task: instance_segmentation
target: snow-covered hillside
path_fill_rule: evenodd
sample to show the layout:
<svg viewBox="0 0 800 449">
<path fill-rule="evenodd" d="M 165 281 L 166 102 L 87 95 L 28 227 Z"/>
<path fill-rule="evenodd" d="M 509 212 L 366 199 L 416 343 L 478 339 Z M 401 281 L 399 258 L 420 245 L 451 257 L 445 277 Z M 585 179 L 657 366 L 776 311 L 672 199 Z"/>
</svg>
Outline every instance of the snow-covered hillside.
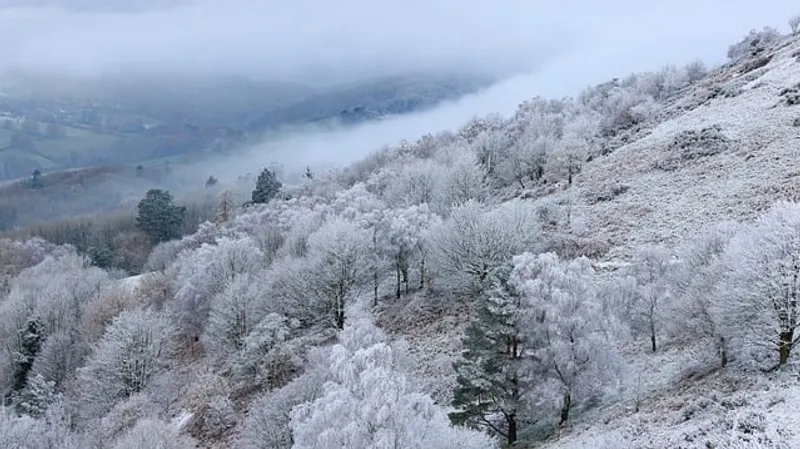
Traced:
<svg viewBox="0 0 800 449">
<path fill-rule="evenodd" d="M 594 223 L 608 233 L 612 249 L 608 256 L 612 258 L 630 255 L 630 249 L 641 243 L 663 242 L 673 244 L 711 224 L 726 219 L 751 219 L 778 199 L 797 199 L 800 193 L 800 164 L 800 106 L 786 106 L 785 90 L 800 91 L 800 39 L 790 39 L 758 56 L 721 68 L 702 81 L 685 89 L 661 112 L 666 119 L 634 136 L 634 141 L 588 164 L 576 180 L 580 201 L 587 203 L 617 186 L 626 186 L 625 192 L 608 200 L 585 206 Z M 718 127 L 706 132 L 707 142 L 701 137 L 685 152 L 675 144 L 676 137 L 687 132 L 697 132 L 703 137 L 703 129 Z M 711 148 L 717 135 L 730 140 L 723 150 L 707 156 L 700 155 L 705 148 Z M 675 167 L 669 170 L 657 168 L 660 164 Z M 766 62 L 763 67 L 749 69 L 759 62 Z"/>
<path fill-rule="evenodd" d="M 525 100 L 511 117 L 477 117 L 459 128 L 392 145 L 345 169 L 306 176 L 302 185 L 283 186 L 268 169 L 259 176 L 250 204 L 236 209 L 228 193 L 221 198 L 217 223 L 203 223 L 195 234 L 158 244 L 150 255 L 142 275 L 125 278 L 94 266 L 74 248 L 33 239 L 23 242 L 0 240 L 0 264 L 10 279 L 0 289 L 0 390 L 11 404 L 0 413 L 1 447 L 316 449 L 495 449 L 500 447 L 561 449 L 732 448 L 800 448 L 796 344 L 800 343 L 800 217 L 797 141 L 800 131 L 800 38 L 766 30 L 752 33 L 730 48 L 731 63 L 711 71 L 697 63 L 633 75 L 586 89 L 573 98 Z"/>
</svg>

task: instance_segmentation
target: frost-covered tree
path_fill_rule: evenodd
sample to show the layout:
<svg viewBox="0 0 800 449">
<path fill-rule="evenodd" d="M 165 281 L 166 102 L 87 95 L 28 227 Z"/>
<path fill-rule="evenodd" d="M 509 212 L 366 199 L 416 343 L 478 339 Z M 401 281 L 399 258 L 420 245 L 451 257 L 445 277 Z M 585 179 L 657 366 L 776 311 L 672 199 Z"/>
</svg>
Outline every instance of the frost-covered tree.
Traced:
<svg viewBox="0 0 800 449">
<path fill-rule="evenodd" d="M 438 222 L 436 215 L 431 212 L 427 205 L 423 205 L 397 209 L 390 209 L 385 212 L 379 225 L 379 240 L 380 250 L 386 254 L 391 262 L 395 273 L 395 289 L 396 297 L 400 299 L 402 291 L 408 294 L 411 269 L 415 262 L 419 264 L 419 279 L 422 286 L 424 277 L 424 239 L 425 231 Z"/>
<path fill-rule="evenodd" d="M 376 332 L 345 328 L 341 343 L 330 348 L 329 359 L 331 380 L 324 385 L 321 396 L 311 402 L 295 407 L 291 414 L 291 425 L 294 449 L 325 449 L 333 447 L 345 447 L 355 449 L 433 449 L 458 447 L 468 449 L 488 449 L 497 447 L 495 442 L 479 432 L 451 426 L 444 411 L 434 404 L 430 397 L 415 391 L 414 384 L 402 362 L 403 357 L 384 341 L 374 341 Z M 354 327 L 364 326 L 359 320 L 355 320 Z"/>
<path fill-rule="evenodd" d="M 567 180 L 567 185 L 572 186 L 574 176 L 578 174 L 592 151 L 592 143 L 594 136 L 597 132 L 597 124 L 587 112 L 572 119 L 564 128 L 562 137 L 554 147 L 548 153 L 548 170 L 558 177 Z"/>
<path fill-rule="evenodd" d="M 65 249 L 46 256 L 37 264 L 24 270 L 11 281 L 11 288 L 6 300 L 0 303 L 0 340 L 4 343 L 1 348 L 4 357 L 8 357 L 10 370 L 8 379 L 0 380 L 0 389 L 10 388 L 16 391 L 24 388 L 26 380 L 43 346 L 51 335 L 67 332 L 76 333 L 80 326 L 85 309 L 110 281 L 108 274 L 95 267 L 90 267 L 88 261 L 76 253 L 74 249 Z M 59 348 L 68 356 L 82 354 L 81 342 L 73 338 L 71 346 Z"/>
<path fill-rule="evenodd" d="M 169 318 L 158 312 L 146 311 L 125 311 L 116 318 L 101 339 L 84 367 L 78 370 L 77 376 L 80 393 L 80 413 L 84 419 L 102 416 L 119 400 L 126 398 L 142 390 L 156 374 L 166 369 L 174 348 L 174 327 Z"/>
<path fill-rule="evenodd" d="M 281 388 L 266 393 L 255 400 L 250 406 L 246 417 L 242 425 L 242 430 L 235 449 L 291 449 L 293 442 L 292 432 L 290 426 L 292 409 L 302 404 L 312 402 L 322 394 L 322 388 L 325 375 L 312 368 L 308 370 L 300 376 Z"/>
<path fill-rule="evenodd" d="M 205 243 L 195 250 L 182 253 L 167 273 L 173 278 L 175 286 L 175 300 L 171 305 L 178 318 L 181 333 L 188 337 L 199 337 L 205 326 L 212 298 L 224 290 L 227 284 L 235 279 L 237 275 L 254 274 L 261 270 L 264 265 L 263 254 L 256 243 L 249 237 L 239 238 L 222 237 L 217 240 L 215 245 Z"/>
<path fill-rule="evenodd" d="M 35 418 L 41 417 L 46 411 L 48 407 L 60 399 L 55 390 L 55 382 L 47 381 L 40 373 L 30 379 L 25 388 L 19 395 L 14 398 L 15 409 L 22 414 L 26 414 Z"/>
<path fill-rule="evenodd" d="M 526 363 L 529 352 L 533 349 L 523 329 L 531 324 L 533 318 L 529 304 L 508 280 L 513 266 L 505 265 L 491 275 L 491 288 L 478 299 L 476 318 L 467 329 L 463 342 L 464 349 L 461 360 L 456 363 L 457 384 L 452 405 L 457 409 L 449 415 L 453 423 L 492 431 L 504 439 L 508 445 L 514 445 L 518 438 L 519 426 L 526 411 L 525 394 L 531 381 Z"/>
<path fill-rule="evenodd" d="M 62 331 L 49 335 L 43 343 L 31 369 L 30 376 L 41 376 L 48 382 L 53 382 L 57 389 L 62 390 L 69 380 L 73 378 L 76 369 L 80 367 L 90 350 L 88 343 L 75 329 L 71 331 Z"/>
<path fill-rule="evenodd" d="M 390 206 L 398 207 L 425 204 L 438 206 L 441 200 L 443 182 L 446 171 L 444 167 L 434 161 L 413 159 L 399 169 L 391 178 L 391 183 L 387 186 L 384 197 Z"/>
<path fill-rule="evenodd" d="M 797 34 L 798 30 L 799 27 L 800 29 L 800 15 L 796 15 L 789 19 L 788 23 L 790 27 L 791 31 L 793 35 Z"/>
<path fill-rule="evenodd" d="M 204 345 L 211 356 L 220 359 L 227 357 L 244 348 L 245 340 L 260 318 L 257 310 L 259 297 L 258 284 L 254 285 L 250 276 L 246 273 L 234 277 L 223 290 L 212 298 L 207 324 L 202 339 Z"/>
<path fill-rule="evenodd" d="M 538 382 L 529 394 L 538 399 L 534 404 L 544 407 L 558 404 L 561 425 L 566 423 L 573 408 L 578 405 L 586 404 L 606 394 L 608 388 L 618 382 L 617 374 L 621 368 L 620 359 L 609 340 L 610 318 L 603 313 L 601 304 L 597 297 L 593 270 L 590 261 L 584 257 L 569 261 L 561 261 L 554 253 L 546 253 L 536 256 L 529 252 L 513 258 L 514 268 L 510 277 L 531 309 L 533 318 L 526 328 L 526 336 L 532 348 L 529 357 L 529 375 L 537 377 Z"/>
<path fill-rule="evenodd" d="M 0 408 L 0 447 L 7 449 L 47 449 L 51 448 L 66 449 L 82 449 L 89 447 L 83 436 L 70 430 L 69 422 L 63 408 L 59 404 L 47 410 L 43 417 L 38 419 L 25 415 L 19 416 L 7 408 Z"/>
<path fill-rule="evenodd" d="M 521 201 L 513 201 L 492 209 L 486 210 L 478 202 L 470 201 L 453 210 L 449 219 L 430 234 L 433 268 L 442 276 L 446 287 L 458 290 L 481 291 L 487 287 L 487 282 L 492 272 L 514 255 L 530 249 L 538 237 L 538 224 L 531 208 Z"/>
<path fill-rule="evenodd" d="M 309 237 L 309 252 L 307 257 L 309 270 L 306 275 L 305 285 L 309 290 L 304 293 L 317 302 L 316 306 L 327 311 L 327 317 L 335 327 L 340 329 L 344 327 L 346 308 L 349 302 L 356 298 L 368 281 L 365 276 L 370 272 L 366 255 L 370 238 L 369 233 L 352 222 L 340 219 L 328 222 L 321 228 Z"/>
<path fill-rule="evenodd" d="M 761 30 L 752 29 L 740 42 L 730 45 L 727 54 L 728 58 L 735 61 L 743 58 L 757 55 L 762 52 L 770 45 L 779 39 L 781 36 L 780 32 L 771 27 L 765 27 Z"/>
<path fill-rule="evenodd" d="M 489 191 L 488 174 L 478 163 L 474 155 L 466 149 L 459 148 L 460 152 L 456 153 L 448 165 L 448 169 L 444 175 L 441 197 L 441 201 L 444 208 L 451 208 L 462 204 L 470 200 L 483 201 L 487 198 Z"/>
<path fill-rule="evenodd" d="M 665 247 L 654 245 L 646 245 L 639 248 L 636 252 L 627 274 L 636 279 L 637 293 L 634 304 L 630 304 L 631 310 L 632 326 L 635 332 L 649 336 L 652 353 L 658 350 L 658 336 L 663 332 L 666 322 L 669 308 L 667 303 L 671 297 L 672 293 L 670 289 L 670 274 L 671 252 Z"/>
<path fill-rule="evenodd" d="M 775 355 L 779 366 L 788 362 L 795 344 L 800 340 L 800 304 L 797 299 L 800 292 L 800 204 L 780 202 L 756 220 L 752 225 L 745 228 L 732 239 L 724 255 L 725 273 L 719 292 L 718 306 L 727 323 L 731 323 L 736 339 L 749 347 L 769 351 Z"/>
<path fill-rule="evenodd" d="M 377 306 L 380 294 L 380 289 L 385 273 L 389 271 L 389 267 L 390 263 L 386 253 L 386 217 L 388 209 L 376 209 L 360 215 L 358 221 L 359 225 L 370 235 L 370 240 L 368 244 L 368 249 L 367 262 L 372 289 L 373 302 L 373 306 Z"/>
<path fill-rule="evenodd" d="M 247 380 L 271 389 L 281 387 L 291 380 L 302 363 L 303 346 L 294 342 L 287 342 L 291 335 L 292 330 L 298 326 L 296 320 L 289 320 L 283 316 L 276 313 L 270 313 L 262 318 L 253 328 L 245 338 L 241 349 L 230 357 L 231 371 L 234 379 L 241 380 Z"/>
<path fill-rule="evenodd" d="M 185 435 L 181 434 L 174 424 L 151 418 L 146 418 L 139 421 L 129 430 L 115 441 L 111 447 L 113 449 L 141 449 L 145 448 L 162 449 L 195 449 L 198 445 L 193 439 Z"/>
<path fill-rule="evenodd" d="M 732 222 L 724 222 L 710 228 L 677 249 L 678 263 L 673 273 L 673 285 L 676 291 L 677 300 L 672 305 L 670 314 L 673 318 L 673 338 L 706 345 L 720 356 L 720 364 L 724 367 L 728 361 L 727 325 L 716 308 L 717 291 L 721 287 L 724 271 L 722 257 L 730 241 L 739 229 L 739 225 Z"/>
<path fill-rule="evenodd" d="M 513 177 L 505 178 L 499 167 L 502 160 L 506 159 L 509 152 L 510 140 L 506 134 L 502 133 L 482 133 L 472 143 L 470 149 L 475 155 L 477 161 L 485 172 L 489 176 L 496 180 L 501 185 L 507 185 L 514 181 Z"/>
</svg>

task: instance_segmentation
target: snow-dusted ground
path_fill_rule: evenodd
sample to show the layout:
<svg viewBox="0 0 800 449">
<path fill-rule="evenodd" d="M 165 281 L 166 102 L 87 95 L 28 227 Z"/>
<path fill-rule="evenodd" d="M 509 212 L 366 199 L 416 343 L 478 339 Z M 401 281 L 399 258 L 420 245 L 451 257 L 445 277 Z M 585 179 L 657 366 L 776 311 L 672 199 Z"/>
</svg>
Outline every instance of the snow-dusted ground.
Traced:
<svg viewBox="0 0 800 449">
<path fill-rule="evenodd" d="M 638 413 L 630 408 L 614 410 L 603 417 L 567 430 L 560 437 L 541 446 L 548 449 L 589 449 L 726 448 L 800 448 L 800 413 L 797 406 L 800 401 L 800 384 L 796 375 L 780 374 L 768 379 L 762 375 L 749 376 L 714 373 L 703 379 L 687 381 L 642 402 Z"/>
<path fill-rule="evenodd" d="M 636 244 L 651 242 L 674 243 L 711 223 L 726 219 L 750 219 L 776 200 L 800 197 L 800 129 L 792 124 L 800 115 L 800 106 L 785 106 L 779 92 L 800 82 L 800 63 L 796 54 L 800 49 L 800 40 L 792 39 L 783 48 L 779 48 L 772 59 L 765 67 L 740 75 L 741 65 L 733 66 L 715 74 L 708 80 L 690 88 L 671 104 L 666 112 L 670 119 L 661 123 L 644 136 L 618 149 L 607 157 L 601 157 L 587 164 L 575 181 L 580 197 L 587 197 L 608 185 L 619 183 L 629 187 L 628 191 L 612 200 L 585 206 L 586 213 L 611 239 L 610 259 L 624 258 Z M 721 154 L 693 159 L 677 170 L 668 172 L 652 167 L 670 155 L 670 144 L 674 136 L 683 130 L 697 130 L 714 125 L 721 125 L 723 134 L 735 143 Z M 738 96 L 726 98 L 721 95 L 697 107 L 697 99 L 714 86 L 742 90 Z"/>
</svg>

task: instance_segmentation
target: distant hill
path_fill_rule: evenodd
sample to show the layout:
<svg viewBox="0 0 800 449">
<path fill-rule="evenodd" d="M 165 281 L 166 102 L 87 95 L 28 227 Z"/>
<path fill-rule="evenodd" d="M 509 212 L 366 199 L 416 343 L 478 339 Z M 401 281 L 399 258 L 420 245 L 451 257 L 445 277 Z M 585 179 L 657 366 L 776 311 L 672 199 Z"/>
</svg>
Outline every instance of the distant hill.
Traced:
<svg viewBox="0 0 800 449">
<path fill-rule="evenodd" d="M 414 75 L 386 78 L 322 88 L 286 83 L 266 82 L 231 76 L 160 77 L 143 75 L 95 80 L 69 79 L 17 74 L 0 77 L 0 230 L 73 215 L 111 211 L 127 199 L 140 197 L 150 186 L 183 191 L 187 182 L 178 174 L 182 165 L 199 163 L 209 156 L 229 156 L 249 143 L 262 142 L 286 127 L 321 126 L 349 126 L 383 117 L 419 111 L 477 90 L 489 84 L 491 79 L 466 76 L 434 75 Z M 24 185 L 35 170 L 42 171 L 47 182 L 43 189 L 31 190 Z"/>
<path fill-rule="evenodd" d="M 14 73 L 0 78 L 0 180 L 26 177 L 35 169 L 54 170 L 101 165 L 150 165 L 172 159 L 210 152 L 225 154 L 248 139 L 258 139 L 279 128 L 326 122 L 349 125 L 382 117 L 418 111 L 477 90 L 489 84 L 491 79 L 465 76 L 419 75 L 385 78 L 321 89 L 296 84 L 258 81 L 234 76 L 195 76 L 189 77 L 136 75 L 89 80 L 60 78 Z"/>
</svg>

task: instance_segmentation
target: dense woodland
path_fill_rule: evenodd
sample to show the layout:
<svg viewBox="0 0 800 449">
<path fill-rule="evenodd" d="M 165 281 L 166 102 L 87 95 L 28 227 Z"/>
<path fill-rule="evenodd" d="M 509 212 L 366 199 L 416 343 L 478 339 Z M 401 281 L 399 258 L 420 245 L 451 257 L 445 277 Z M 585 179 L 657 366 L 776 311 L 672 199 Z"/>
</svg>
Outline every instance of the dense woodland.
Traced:
<svg viewBox="0 0 800 449">
<path fill-rule="evenodd" d="M 655 242 L 636 248 L 629 260 L 611 267 L 602 263 L 611 243 L 582 212 L 580 201 L 547 201 L 548 192 L 569 191 L 584 165 L 607 155 L 663 118 L 663 104 L 709 74 L 700 62 L 614 79 L 571 98 L 525 100 L 512 117 L 477 117 L 456 131 L 444 131 L 382 149 L 347 169 L 307 176 L 303 184 L 282 185 L 268 169 L 262 172 L 246 205 L 238 204 L 228 189 L 219 194 L 214 217 L 183 237 L 185 209 L 165 191 L 152 190 L 137 204 L 136 217 L 117 226 L 128 229 L 133 239 L 100 255 L 74 245 L 57 245 L 39 238 L 0 240 L 0 387 L 5 405 L 0 416 L 0 446 L 7 448 L 159 448 L 232 447 L 243 449 L 414 448 L 489 448 L 535 446 L 605 405 L 635 396 L 640 381 L 630 368 L 633 359 L 675 348 L 695 353 L 695 371 L 776 372 L 791 366 L 800 332 L 800 311 L 796 299 L 800 283 L 800 204 L 779 201 L 754 222 L 721 222 L 671 248 Z M 466 321 L 460 355 L 443 378 L 422 379 L 416 373 L 409 342 L 391 319 L 421 322 L 454 315 Z M 730 48 L 731 65 L 753 60 L 766 49 L 790 38 L 768 29 L 750 34 Z M 707 447 L 733 447 L 730 441 L 709 441 Z M 741 447 L 778 447 L 754 440 Z M 138 257 L 140 266 L 126 266 L 120 261 Z M 118 268 L 145 274 L 131 278 Z"/>
</svg>

